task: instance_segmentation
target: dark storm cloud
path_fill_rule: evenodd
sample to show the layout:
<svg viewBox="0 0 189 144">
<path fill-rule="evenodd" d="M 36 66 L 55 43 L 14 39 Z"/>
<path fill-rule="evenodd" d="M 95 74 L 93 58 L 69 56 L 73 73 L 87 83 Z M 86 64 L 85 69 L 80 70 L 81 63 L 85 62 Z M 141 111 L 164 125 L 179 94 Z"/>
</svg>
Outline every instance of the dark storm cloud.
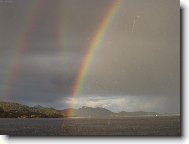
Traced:
<svg viewBox="0 0 189 144">
<path fill-rule="evenodd" d="M 89 66 L 85 81 L 80 94 L 81 100 L 78 98 L 78 106 L 89 104 L 96 106 L 104 106 L 116 111 L 121 110 L 146 110 L 151 107 L 154 111 L 167 112 L 179 112 L 180 92 L 180 74 L 179 65 L 180 61 L 179 36 L 179 2 L 175 0 L 159 0 L 155 1 L 147 0 L 123 0 L 108 26 L 103 39 L 96 52 L 93 56 L 93 60 Z M 27 18 L 28 9 L 30 8 L 34 1 L 16 0 L 8 4 L 4 5 L 0 4 L 0 88 L 1 100 L 5 97 L 4 92 L 7 87 L 11 87 L 11 100 L 28 104 L 41 104 L 61 108 L 65 107 L 69 102 L 70 93 L 76 76 L 81 64 L 81 61 L 89 45 L 91 39 L 98 27 L 112 1 L 106 0 L 60 0 L 54 1 L 48 0 L 42 1 L 38 8 L 36 8 L 36 14 L 26 39 L 26 45 L 23 53 L 20 58 L 20 67 L 15 80 L 12 85 L 8 85 L 10 67 L 10 63 L 14 55 L 16 44 L 22 35 L 21 31 Z M 141 100 L 143 104 L 138 104 Z"/>
<path fill-rule="evenodd" d="M 64 51 L 81 51 L 85 50 L 87 46 L 88 40 L 95 31 L 98 26 L 99 22 L 102 18 L 104 13 L 111 2 L 112 1 L 104 0 L 101 2 L 90 0 L 79 0 L 81 1 L 73 0 L 65 0 L 63 1 L 59 0 L 55 2 L 49 0 L 41 1 L 39 6 L 35 8 L 37 14 L 33 18 L 32 23 L 33 23 L 30 27 L 27 46 L 27 52 L 31 54 L 32 52 L 39 53 L 52 52 L 60 50 L 59 41 L 63 41 L 64 45 Z M 1 5 L 0 14 L 1 22 L 1 30 L 3 34 L 1 36 L 5 41 L 1 44 L 3 48 L 7 44 L 6 49 L 1 49 L 1 51 L 5 51 L 12 50 L 12 47 L 20 37 L 22 28 L 28 24 L 26 23 L 32 19 L 26 17 L 29 11 L 34 2 L 19 0 L 16 1 L 14 1 L 8 5 Z M 59 40 L 59 32 L 63 31 L 63 36 L 62 40 Z M 61 25 L 60 21 L 63 21 L 62 25 Z"/>
<path fill-rule="evenodd" d="M 33 23 L 28 29 L 29 34 L 27 35 L 25 50 L 20 59 L 21 63 L 21 68 L 19 69 L 19 73 L 11 89 L 14 100 L 23 101 L 35 101 L 33 102 L 42 101 L 56 101 L 68 95 L 78 70 L 83 53 L 87 46 L 88 38 L 95 29 L 97 25 L 98 21 L 101 17 L 103 12 L 109 3 L 109 1 L 103 1 L 100 6 L 96 7 L 99 3 L 94 1 L 85 1 L 87 0 L 77 1 L 58 1 L 54 2 L 50 1 L 42 1 L 40 5 L 35 9 L 37 14 L 31 22 L 27 17 L 28 9 L 36 2 L 22 1 L 14 1 L 8 5 L 2 5 L 0 11 L 1 25 L 0 29 L 2 33 L 1 38 L 2 41 L 0 49 L 1 61 L 0 65 L 3 69 L 1 71 L 1 77 L 5 82 L 10 76 L 5 78 L 7 71 L 9 71 L 10 63 L 14 54 L 15 44 L 20 41 L 22 44 L 22 33 L 23 27 L 25 27 L 28 21 Z M 59 33 L 62 29 L 65 36 L 61 40 L 59 37 Z M 3 90 L 7 85 L 4 83 L 1 89 Z M 59 45 L 62 40 L 65 45 Z M 61 27 L 60 23 L 63 18 L 63 24 Z M 26 93 L 29 93 L 26 98 Z"/>
<path fill-rule="evenodd" d="M 75 62 L 77 61 L 72 61 L 72 58 L 77 56 L 71 55 L 70 54 L 62 57 L 62 55 L 43 55 L 39 54 L 41 55 L 26 56 L 22 58 L 21 66 L 19 74 L 17 76 L 16 80 L 13 84 L 12 93 L 11 97 L 15 100 L 26 100 L 33 103 L 37 101 L 40 102 L 55 102 L 60 100 L 64 97 L 68 97 L 71 90 L 71 88 L 75 79 L 76 71 L 76 67 L 79 63 Z M 69 62 L 70 66 L 66 63 Z M 27 97 L 25 96 L 27 93 Z"/>
<path fill-rule="evenodd" d="M 175 5 L 170 5 L 166 4 L 162 1 L 150 2 L 143 0 L 139 5 L 135 5 L 136 1 L 125 1 L 125 9 L 121 9 L 115 18 L 111 28 L 104 39 L 95 57 L 86 81 L 86 85 L 83 91 L 90 89 L 89 92 L 102 91 L 111 93 L 124 95 L 124 94 L 137 96 L 135 95 L 164 96 L 178 96 L 180 92 L 179 85 L 180 87 L 180 77 L 179 79 L 180 72 L 179 65 L 180 61 L 179 36 L 179 4 L 175 1 Z M 132 31 L 133 23 L 137 16 L 138 18 L 135 22 L 135 27 L 133 33 Z M 91 90 L 89 84 L 94 85 Z"/>
</svg>

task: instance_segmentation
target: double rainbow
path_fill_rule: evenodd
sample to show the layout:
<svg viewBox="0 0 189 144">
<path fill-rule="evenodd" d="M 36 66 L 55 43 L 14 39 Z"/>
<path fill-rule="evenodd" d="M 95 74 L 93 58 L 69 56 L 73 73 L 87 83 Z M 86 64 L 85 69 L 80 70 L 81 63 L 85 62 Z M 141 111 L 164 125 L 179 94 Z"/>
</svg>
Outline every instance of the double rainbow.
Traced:
<svg viewBox="0 0 189 144">
<path fill-rule="evenodd" d="M 43 0 L 34 0 L 28 10 L 28 11 L 23 21 L 23 25 L 21 29 L 13 51 L 12 50 L 12 54 L 8 68 L 8 72 L 6 76 L 7 89 L 5 89 L 5 97 L 7 98 L 11 96 L 12 88 L 16 80 L 17 75 L 18 77 L 18 72 L 20 68 L 21 60 L 22 56 L 27 48 L 28 46 L 28 41 L 33 29 L 33 24 L 34 26 L 37 14 L 37 11 L 43 2 Z M 106 32 L 108 29 L 108 27 L 111 23 L 116 12 L 119 7 L 120 3 L 120 0 L 113 0 L 99 25 L 90 42 L 86 52 L 82 60 L 81 65 L 75 79 L 74 83 L 72 87 L 71 94 L 72 102 L 70 102 L 69 107 L 73 107 L 74 101 L 76 97 L 77 96 L 78 96 L 81 90 L 90 65 L 97 49 L 100 45 Z M 60 47 L 63 47 L 62 39 L 63 37 L 63 31 L 61 30 L 62 31 L 57 31 L 59 40 L 58 42 L 60 45 Z M 62 18 L 58 21 L 58 25 L 59 29 L 61 27 L 62 29 L 63 22 Z M 70 111 L 68 115 L 72 115 L 72 111 Z"/>
</svg>

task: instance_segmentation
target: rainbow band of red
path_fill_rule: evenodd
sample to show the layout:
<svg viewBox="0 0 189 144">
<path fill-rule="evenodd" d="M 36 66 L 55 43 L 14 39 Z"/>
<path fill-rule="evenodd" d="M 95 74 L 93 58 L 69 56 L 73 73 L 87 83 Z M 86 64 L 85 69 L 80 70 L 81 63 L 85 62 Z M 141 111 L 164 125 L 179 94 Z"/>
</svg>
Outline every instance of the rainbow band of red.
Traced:
<svg viewBox="0 0 189 144">
<path fill-rule="evenodd" d="M 20 68 L 21 60 L 23 54 L 26 49 L 27 49 L 28 39 L 33 29 L 32 29 L 36 19 L 37 14 L 37 10 L 42 3 L 43 0 L 36 0 L 34 1 L 33 1 L 28 9 L 27 13 L 23 21 L 23 24 L 20 30 L 20 32 L 14 48 L 13 49 L 12 54 L 10 59 L 10 63 L 8 65 L 8 72 L 6 75 L 6 83 L 7 87 L 5 90 L 5 97 L 7 101 L 10 97 L 12 92 L 12 89 Z"/>
<path fill-rule="evenodd" d="M 74 84 L 72 88 L 71 95 L 73 101 L 70 103 L 69 107 L 73 107 L 74 102 L 74 98 L 80 93 L 82 87 L 87 73 L 92 60 L 96 50 L 99 47 L 100 43 L 101 43 L 109 24 L 113 18 L 117 9 L 118 9 L 120 2 L 120 0 L 113 0 L 113 1 L 108 9 L 107 13 L 106 13 L 97 29 L 97 30 L 94 35 L 92 39 L 89 44 L 89 46 L 87 50 L 81 63 L 81 66 L 75 80 Z M 69 113 L 71 116 L 72 112 L 72 111 L 70 111 Z"/>
</svg>

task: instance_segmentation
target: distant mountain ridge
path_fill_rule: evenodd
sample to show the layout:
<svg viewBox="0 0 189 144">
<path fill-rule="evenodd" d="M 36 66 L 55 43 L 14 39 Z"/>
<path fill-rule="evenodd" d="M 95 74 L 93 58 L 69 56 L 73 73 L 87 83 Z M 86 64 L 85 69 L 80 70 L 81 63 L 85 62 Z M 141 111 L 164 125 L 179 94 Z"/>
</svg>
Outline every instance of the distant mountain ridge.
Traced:
<svg viewBox="0 0 189 144">
<path fill-rule="evenodd" d="M 104 108 L 98 107 L 95 108 L 84 106 L 78 109 L 66 109 L 61 111 L 65 116 L 82 117 L 121 117 L 138 116 L 156 116 L 161 114 L 154 112 L 135 111 L 137 112 L 126 112 L 124 111 L 116 113 L 111 111 Z M 70 115 L 69 111 L 72 111 L 71 115 Z"/>
<path fill-rule="evenodd" d="M 70 117 L 120 117 L 139 116 L 156 116 L 161 114 L 154 112 L 135 111 L 137 112 L 127 112 L 123 111 L 116 113 L 111 111 L 104 108 L 98 107 L 95 108 L 84 106 L 78 109 L 69 108 L 67 109 L 61 110 L 57 110 L 53 108 L 41 107 L 43 106 L 38 105 L 31 107 L 24 105 L 16 103 L 8 102 L 0 102 L 0 117 L 20 118 L 51 118 Z M 70 112 L 71 110 L 71 114 Z"/>
</svg>

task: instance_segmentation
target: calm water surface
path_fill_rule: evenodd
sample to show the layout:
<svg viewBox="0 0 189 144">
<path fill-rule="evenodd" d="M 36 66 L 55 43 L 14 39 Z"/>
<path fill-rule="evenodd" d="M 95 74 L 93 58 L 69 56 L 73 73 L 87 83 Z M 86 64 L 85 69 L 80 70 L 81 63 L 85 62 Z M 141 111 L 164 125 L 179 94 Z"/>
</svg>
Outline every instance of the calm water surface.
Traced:
<svg viewBox="0 0 189 144">
<path fill-rule="evenodd" d="M 147 135 L 151 136 L 155 135 L 166 136 L 179 136 L 181 132 L 180 127 L 180 116 L 162 116 L 158 117 L 139 117 L 117 118 L 61 118 L 52 118 L 30 119 L 4 118 L 0 118 L 0 135 L 21 136 L 58 136 L 67 135 L 65 136 L 72 135 L 97 135 L 95 136 L 104 135 L 126 135 L 130 136 L 134 135 L 138 136 L 139 135 Z"/>
</svg>

